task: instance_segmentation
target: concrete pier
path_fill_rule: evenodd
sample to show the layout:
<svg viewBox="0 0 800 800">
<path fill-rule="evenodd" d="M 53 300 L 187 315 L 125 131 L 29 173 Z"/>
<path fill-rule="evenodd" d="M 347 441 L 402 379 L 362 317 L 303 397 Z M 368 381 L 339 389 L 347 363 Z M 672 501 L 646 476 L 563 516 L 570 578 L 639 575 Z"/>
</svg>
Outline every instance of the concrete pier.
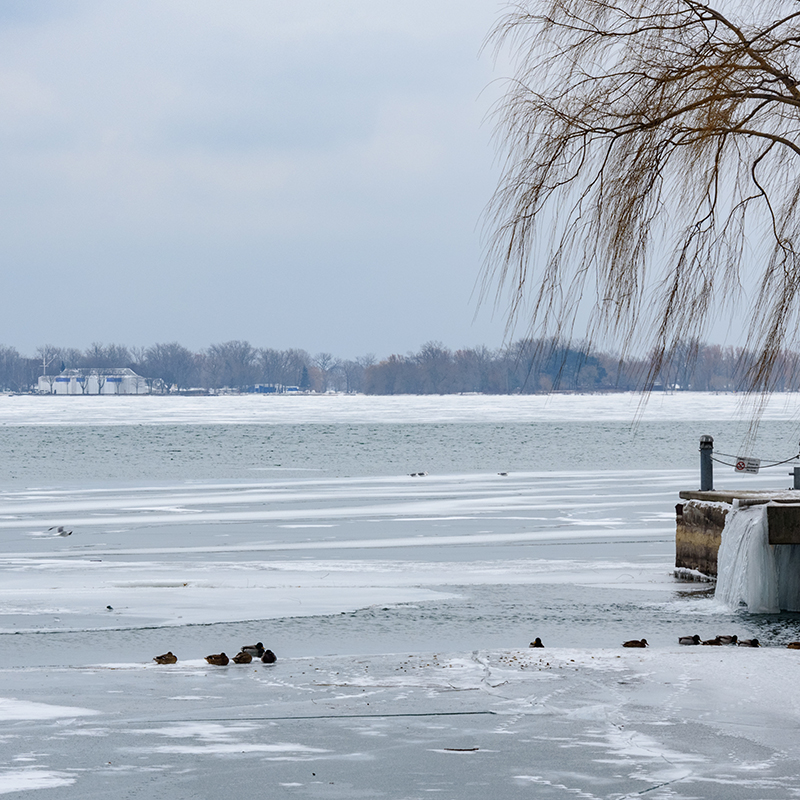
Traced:
<svg viewBox="0 0 800 800">
<path fill-rule="evenodd" d="M 775 492 L 747 490 L 736 491 L 712 490 L 708 491 L 681 491 L 680 498 L 684 501 L 676 506 L 676 570 L 691 570 L 713 578 L 717 577 L 717 555 L 722 539 L 725 520 L 735 501 L 742 505 L 767 504 L 768 540 L 770 545 L 800 545 L 800 491 L 788 490 Z"/>
</svg>

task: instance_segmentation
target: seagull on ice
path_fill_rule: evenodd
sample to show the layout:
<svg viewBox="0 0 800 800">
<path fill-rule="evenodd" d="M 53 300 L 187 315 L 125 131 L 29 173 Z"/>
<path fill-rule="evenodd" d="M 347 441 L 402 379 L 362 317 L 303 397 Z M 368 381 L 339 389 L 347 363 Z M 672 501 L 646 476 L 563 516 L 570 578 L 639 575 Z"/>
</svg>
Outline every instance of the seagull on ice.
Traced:
<svg viewBox="0 0 800 800">
<path fill-rule="evenodd" d="M 68 530 L 63 526 L 53 526 L 48 529 L 48 531 L 56 530 L 56 535 L 64 537 L 72 534 L 72 530 Z"/>
</svg>

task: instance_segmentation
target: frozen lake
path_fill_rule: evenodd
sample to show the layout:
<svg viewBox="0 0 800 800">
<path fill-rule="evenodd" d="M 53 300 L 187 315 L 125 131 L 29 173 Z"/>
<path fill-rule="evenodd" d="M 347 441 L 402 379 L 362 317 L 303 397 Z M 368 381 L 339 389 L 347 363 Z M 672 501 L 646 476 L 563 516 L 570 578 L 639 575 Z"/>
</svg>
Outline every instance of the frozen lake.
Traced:
<svg viewBox="0 0 800 800">
<path fill-rule="evenodd" d="M 0 397 L 0 720 L 0 793 L 35 792 L 54 798 L 133 796 L 156 791 L 188 799 L 239 790 L 300 797 L 472 798 L 493 790 L 504 797 L 786 798 L 800 794 L 798 655 L 784 644 L 800 638 L 798 615 L 751 615 L 719 605 L 706 585 L 674 581 L 674 508 L 680 489 L 697 487 L 699 436 L 713 434 L 718 451 L 779 461 L 797 454 L 800 429 L 797 395 L 774 398 L 755 433 L 737 396 L 654 395 L 643 408 L 637 396 L 80 398 Z M 277 665 L 209 667 L 203 656 L 259 640 L 279 654 Z M 678 635 L 732 633 L 773 646 L 758 649 L 677 647 Z M 746 478 L 718 466 L 717 486 L 787 488 L 787 465 Z M 171 649 L 180 663 L 158 667 L 151 658 Z M 622 640 L 645 637 L 649 650 L 622 650 Z M 526 648 L 536 635 L 545 641 L 544 651 Z"/>
</svg>

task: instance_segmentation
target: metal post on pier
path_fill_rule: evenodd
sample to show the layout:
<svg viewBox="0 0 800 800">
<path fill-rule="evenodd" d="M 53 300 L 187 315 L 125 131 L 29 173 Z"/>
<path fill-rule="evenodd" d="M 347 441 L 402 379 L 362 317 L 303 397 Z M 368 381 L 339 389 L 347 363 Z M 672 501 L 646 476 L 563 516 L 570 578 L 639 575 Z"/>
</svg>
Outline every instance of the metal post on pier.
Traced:
<svg viewBox="0 0 800 800">
<path fill-rule="evenodd" d="M 703 435 L 700 439 L 700 491 L 713 491 L 713 437 L 709 435 Z"/>
</svg>

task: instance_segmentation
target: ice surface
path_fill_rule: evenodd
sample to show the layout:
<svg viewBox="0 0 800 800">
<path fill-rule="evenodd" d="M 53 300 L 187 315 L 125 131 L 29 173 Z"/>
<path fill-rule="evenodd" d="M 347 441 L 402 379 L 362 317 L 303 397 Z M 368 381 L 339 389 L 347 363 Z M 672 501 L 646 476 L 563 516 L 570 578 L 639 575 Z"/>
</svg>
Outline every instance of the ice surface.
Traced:
<svg viewBox="0 0 800 800">
<path fill-rule="evenodd" d="M 159 792 L 182 799 L 233 790 L 274 794 L 292 786 L 299 797 L 421 797 L 433 792 L 448 797 L 481 798 L 489 792 L 502 797 L 558 797 L 619 798 L 646 793 L 660 798 L 782 798 L 795 796 L 800 774 L 797 741 L 796 653 L 787 651 L 673 647 L 634 653 L 615 648 L 481 650 L 468 653 L 431 652 L 367 657 L 284 659 L 272 666 L 213 668 L 197 660 L 166 667 L 138 664 L 112 664 L 69 670 L 33 667 L 17 680 L 21 690 L 47 702 L 64 691 L 92 697 L 97 716 L 77 718 L 66 725 L 42 719 L 11 731 L 4 746 L 33 760 L 27 775 L 60 777 L 46 796 L 101 798 L 157 779 Z M 16 768 L 6 773 L 20 791 L 22 771 Z"/>
<path fill-rule="evenodd" d="M 120 396 L 102 398 L 83 396 L 0 396 L 0 425 L 91 425 L 290 424 L 345 424 L 349 423 L 410 424 L 540 421 L 558 422 L 585 419 L 630 423 L 636 420 L 748 420 L 754 406 L 746 395 L 731 393 L 654 393 L 645 400 L 638 393 L 538 395 L 436 395 L 414 396 L 312 395 L 251 395 L 204 397 Z M 786 419 L 797 414 L 800 397 L 796 392 L 772 395 L 763 409 L 761 420 Z"/>
<path fill-rule="evenodd" d="M 630 428 L 639 398 L 590 396 L 540 398 L 103 398 L 0 398 L 0 720 L 0 793 L 36 793 L 55 800 L 162 794 L 176 800 L 243 794 L 329 798 L 561 798 L 786 798 L 800 795 L 798 655 L 784 644 L 800 638 L 797 615 L 754 615 L 720 604 L 706 585 L 674 581 L 674 508 L 679 490 L 697 484 L 697 436 L 739 431 L 735 396 L 653 397 L 638 428 Z M 203 656 L 261 640 L 279 655 L 276 665 L 209 666 Z M 678 647 L 677 636 L 698 633 L 705 639 L 724 632 L 762 639 L 764 649 Z M 794 449 L 793 411 L 780 399 L 766 424 L 776 448 Z M 741 478 L 730 473 L 737 486 L 774 487 L 775 473 Z M 170 649 L 179 657 L 175 665 L 159 666 L 151 658 Z M 625 651 L 622 641 L 645 636 L 652 647 Z M 71 537 L 52 536 L 52 525 L 69 525 Z M 545 650 L 526 647 L 538 635 Z"/>
</svg>

